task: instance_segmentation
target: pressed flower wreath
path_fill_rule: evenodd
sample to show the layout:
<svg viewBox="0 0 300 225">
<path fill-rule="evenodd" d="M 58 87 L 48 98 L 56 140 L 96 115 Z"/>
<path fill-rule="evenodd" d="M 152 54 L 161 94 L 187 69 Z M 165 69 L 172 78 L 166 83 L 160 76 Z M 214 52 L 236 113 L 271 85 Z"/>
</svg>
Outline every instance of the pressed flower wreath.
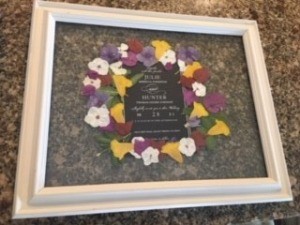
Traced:
<svg viewBox="0 0 300 225">
<path fill-rule="evenodd" d="M 217 92 L 211 93 L 206 93 L 206 84 L 210 77 L 209 71 L 200 64 L 199 59 L 199 53 L 194 47 L 181 47 L 175 52 L 167 42 L 163 40 L 153 40 L 149 46 L 144 46 L 138 39 L 131 39 L 127 44 L 123 43 L 118 47 L 108 44 L 102 47 L 100 53 L 100 57 L 96 58 L 88 63 L 88 71 L 83 81 L 84 86 L 81 94 L 87 97 L 88 101 L 87 105 L 88 111 L 84 119 L 86 123 L 99 130 L 99 140 L 101 148 L 112 153 L 118 160 L 122 160 L 128 153 L 138 159 L 142 159 L 145 166 L 159 162 L 163 157 L 163 155 L 167 155 L 178 162 L 183 163 L 183 155 L 190 157 L 197 151 L 205 148 L 212 149 L 216 147 L 216 139 L 218 135 L 230 136 L 230 131 L 225 118 L 221 112 L 226 106 L 226 101 L 225 96 Z M 124 96 L 126 96 L 126 90 L 136 84 L 143 76 L 143 74 L 131 74 L 130 67 L 134 68 L 138 64 L 142 64 L 147 68 L 156 64 L 161 62 L 166 70 L 170 70 L 177 65 L 180 74 L 178 82 L 182 85 L 183 96 L 185 105 L 182 113 L 186 115 L 187 119 L 186 127 L 191 129 L 190 137 L 184 137 L 176 141 L 169 141 L 149 139 L 141 137 L 132 137 L 131 132 L 133 121 L 125 121 L 124 108 Z"/>
</svg>

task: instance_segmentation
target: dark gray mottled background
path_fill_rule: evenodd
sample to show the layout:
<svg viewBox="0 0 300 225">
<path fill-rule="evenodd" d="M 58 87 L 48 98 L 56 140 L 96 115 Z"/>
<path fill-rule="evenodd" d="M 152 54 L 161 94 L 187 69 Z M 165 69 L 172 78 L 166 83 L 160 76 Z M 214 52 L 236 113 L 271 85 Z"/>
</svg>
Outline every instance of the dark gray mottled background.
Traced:
<svg viewBox="0 0 300 225">
<path fill-rule="evenodd" d="M 261 177 L 266 176 L 262 152 L 251 93 L 242 41 L 242 37 L 208 35 L 155 31 L 100 27 L 59 23 L 57 24 L 51 112 L 46 184 L 50 186 L 86 184 L 153 181 L 230 178 Z M 228 122 L 232 132 L 230 138 L 219 138 L 218 147 L 213 151 L 204 151 L 196 154 L 190 158 L 185 158 L 185 163 L 181 165 L 169 159 L 157 164 L 145 167 L 142 160 L 137 160 L 130 156 L 126 157 L 120 165 L 114 166 L 110 159 L 112 154 L 102 154 L 100 158 L 95 157 L 97 153 L 101 151 L 94 136 L 99 134 L 98 129 L 92 128 L 83 121 L 88 109 L 85 107 L 86 99 L 80 95 L 81 88 L 88 62 L 99 56 L 99 50 L 103 43 L 111 43 L 117 46 L 131 38 L 138 38 L 146 45 L 150 44 L 151 40 L 160 39 L 168 41 L 174 49 L 180 46 L 193 46 L 201 52 L 201 63 L 211 70 L 211 80 L 206 83 L 208 93 L 218 91 L 226 95 L 228 102 L 226 113 L 228 117 Z"/>
<path fill-rule="evenodd" d="M 0 224 L 111 224 L 115 225 L 124 224 L 170 224 L 174 225 L 187 224 L 226 224 L 230 222 L 248 221 L 256 217 L 263 218 L 279 218 L 288 216 L 300 211 L 300 169 L 299 165 L 300 149 L 299 127 L 300 117 L 300 109 L 299 94 L 300 90 L 299 67 L 300 50 L 299 39 L 300 34 L 299 5 L 299 0 L 263 0 L 247 1 L 187 0 L 183 1 L 169 0 L 154 0 L 150 1 L 142 0 L 97 0 L 69 0 L 68 2 L 114 7 L 178 13 L 209 16 L 254 19 L 258 21 L 261 38 L 281 135 L 294 196 L 294 201 L 289 203 L 258 204 L 234 206 L 208 207 L 119 213 L 40 219 L 34 219 L 11 221 L 11 215 L 16 164 L 24 85 L 32 2 L 31 0 L 0 0 L 0 116 Z M 97 54 L 97 49 L 89 48 L 85 50 L 80 50 L 80 45 L 76 52 L 85 51 L 80 61 L 86 63 Z M 66 158 L 80 164 L 82 159 L 75 155 L 70 154 L 53 160 L 66 166 Z M 73 135 L 78 135 L 83 131 L 75 129 L 81 124 L 68 124 L 63 132 L 69 132 Z M 79 64 L 68 69 L 65 79 L 71 75 L 70 71 L 80 71 L 85 70 L 85 65 Z M 212 58 L 203 58 L 204 62 L 213 70 L 221 66 L 211 66 Z M 211 156 L 203 155 L 198 160 L 206 161 Z M 222 146 L 235 143 L 230 143 L 231 139 L 222 141 Z M 63 183 L 59 180 L 50 179 L 53 185 Z M 70 37 L 69 47 L 74 48 L 74 43 Z M 80 78 L 81 74 L 75 73 L 73 78 Z M 68 97 L 80 101 L 76 95 Z M 88 183 L 92 181 L 81 178 L 83 182 Z M 91 38 L 91 43 L 96 46 L 102 43 L 94 43 Z M 85 128 L 85 136 L 89 132 L 89 128 Z M 68 183 L 75 182 L 72 178 L 67 180 Z M 64 122 L 66 118 L 62 117 L 57 119 Z M 232 110 L 236 107 L 230 106 L 227 110 Z M 88 163 L 98 163 L 89 159 Z M 203 56 L 207 57 L 210 55 L 203 52 Z M 91 142 L 90 148 L 96 148 Z M 76 164 L 67 166 L 76 168 Z M 81 84 L 77 83 L 76 91 Z M 70 35 L 75 32 L 69 30 Z M 231 100 L 235 96 L 231 94 Z M 91 175 L 94 171 L 88 171 Z M 85 157 L 89 158 L 87 152 Z M 68 38 L 64 41 L 68 43 Z M 94 177 L 94 182 L 98 177 Z"/>
</svg>

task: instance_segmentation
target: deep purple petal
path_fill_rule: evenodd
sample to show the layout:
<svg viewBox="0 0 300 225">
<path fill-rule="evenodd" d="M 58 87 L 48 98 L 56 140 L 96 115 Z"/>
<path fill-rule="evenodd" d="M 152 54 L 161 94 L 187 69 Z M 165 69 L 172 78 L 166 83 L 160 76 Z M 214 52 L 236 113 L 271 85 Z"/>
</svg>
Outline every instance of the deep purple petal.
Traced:
<svg viewBox="0 0 300 225">
<path fill-rule="evenodd" d="M 122 63 L 126 65 L 127 66 L 135 66 L 138 60 L 136 54 L 132 52 L 128 52 L 128 57 L 124 58 L 122 58 Z"/>
<path fill-rule="evenodd" d="M 100 131 L 113 132 L 115 131 L 115 124 L 112 118 L 110 118 L 110 123 L 105 127 L 100 127 Z"/>
<path fill-rule="evenodd" d="M 192 90 L 189 90 L 185 88 L 183 88 L 183 92 L 184 102 L 189 106 L 193 104 L 194 101 L 195 103 L 198 99 L 198 98 Z"/>
<path fill-rule="evenodd" d="M 85 96 L 89 96 L 94 95 L 96 90 L 94 86 L 90 85 L 86 85 L 88 86 L 84 86 L 82 90 L 82 94 Z"/>
<path fill-rule="evenodd" d="M 99 78 L 99 75 L 96 71 L 90 70 L 85 74 L 91 79 L 95 79 Z"/>
<path fill-rule="evenodd" d="M 216 113 L 223 110 L 226 106 L 226 100 L 225 96 L 219 93 L 213 93 L 206 95 L 203 100 L 203 102 L 206 108 L 209 112 Z"/>
<path fill-rule="evenodd" d="M 142 152 L 151 145 L 151 140 L 149 139 L 144 139 L 146 140 L 142 141 L 135 140 L 134 145 L 134 150 L 137 154 L 141 155 Z"/>
</svg>

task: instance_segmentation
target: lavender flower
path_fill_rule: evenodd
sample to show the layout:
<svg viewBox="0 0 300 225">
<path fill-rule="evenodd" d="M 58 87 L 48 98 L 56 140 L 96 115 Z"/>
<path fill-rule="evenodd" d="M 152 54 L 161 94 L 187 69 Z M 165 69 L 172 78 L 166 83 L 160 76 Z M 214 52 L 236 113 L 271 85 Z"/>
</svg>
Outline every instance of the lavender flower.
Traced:
<svg viewBox="0 0 300 225">
<path fill-rule="evenodd" d="M 145 47 L 141 53 L 137 54 L 137 57 L 138 61 L 142 62 L 143 63 L 145 67 L 150 67 L 156 63 L 157 61 L 155 57 L 155 49 L 152 47 L 148 46 L 146 47 Z"/>
<path fill-rule="evenodd" d="M 89 96 L 89 100 L 87 104 L 88 109 L 89 108 L 95 106 L 95 107 L 99 107 L 107 101 L 109 97 L 108 95 L 102 92 L 95 92 L 94 94 Z"/>
<path fill-rule="evenodd" d="M 119 60 L 120 56 L 120 54 L 118 48 L 116 46 L 109 44 L 106 45 L 106 46 L 101 49 L 101 54 L 100 54 L 102 59 L 103 59 L 110 63 L 114 62 L 118 60 Z"/>
<path fill-rule="evenodd" d="M 186 47 L 188 48 L 181 47 L 177 52 L 177 58 L 187 63 L 188 64 L 192 64 L 192 62 L 198 60 L 200 56 L 200 54 L 195 48 L 191 47 Z"/>
</svg>

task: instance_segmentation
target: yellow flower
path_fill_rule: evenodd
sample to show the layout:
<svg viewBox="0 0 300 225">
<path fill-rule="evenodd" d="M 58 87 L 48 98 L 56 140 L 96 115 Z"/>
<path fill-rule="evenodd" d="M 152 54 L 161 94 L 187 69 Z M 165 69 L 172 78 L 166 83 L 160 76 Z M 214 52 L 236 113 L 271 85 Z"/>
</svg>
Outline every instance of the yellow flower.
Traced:
<svg viewBox="0 0 300 225">
<path fill-rule="evenodd" d="M 179 142 L 175 142 L 171 143 L 168 143 L 163 146 L 162 147 L 162 151 L 160 152 L 167 154 L 172 158 L 178 162 L 181 163 L 183 163 L 183 158 L 179 150 Z"/>
<path fill-rule="evenodd" d="M 194 108 L 190 116 L 190 118 L 197 117 L 199 118 L 202 117 L 208 116 L 209 114 L 205 108 L 201 103 L 194 102 L 193 104 Z"/>
<path fill-rule="evenodd" d="M 200 63 L 198 62 L 193 62 L 192 64 L 187 66 L 185 72 L 184 70 L 183 76 L 187 77 L 188 78 L 193 78 L 193 76 L 194 72 L 198 69 L 201 69 L 202 67 Z"/>
<path fill-rule="evenodd" d="M 132 81 L 128 79 L 124 76 L 120 75 L 113 75 L 113 80 L 116 86 L 118 92 L 120 96 L 124 97 L 126 93 L 126 88 L 128 88 L 132 86 Z"/>
<path fill-rule="evenodd" d="M 113 106 L 110 110 L 110 113 L 113 118 L 114 118 L 117 123 L 125 123 L 124 110 L 124 104 L 122 103 L 117 103 L 117 104 Z"/>
<path fill-rule="evenodd" d="M 171 49 L 171 46 L 165 41 L 155 40 L 150 43 L 155 47 L 155 56 L 157 60 L 160 60 L 163 55 L 170 49 Z"/>
<path fill-rule="evenodd" d="M 115 139 L 111 141 L 111 150 L 113 151 L 113 155 L 120 160 L 122 160 L 126 154 L 130 152 L 133 148 L 133 144 L 131 143 L 121 143 L 119 142 Z"/>
<path fill-rule="evenodd" d="M 223 121 L 217 120 L 216 119 L 216 124 L 212 127 L 209 129 L 208 134 L 209 135 L 218 135 L 222 134 L 226 136 L 229 136 L 230 134 L 230 130 L 228 126 Z"/>
</svg>

